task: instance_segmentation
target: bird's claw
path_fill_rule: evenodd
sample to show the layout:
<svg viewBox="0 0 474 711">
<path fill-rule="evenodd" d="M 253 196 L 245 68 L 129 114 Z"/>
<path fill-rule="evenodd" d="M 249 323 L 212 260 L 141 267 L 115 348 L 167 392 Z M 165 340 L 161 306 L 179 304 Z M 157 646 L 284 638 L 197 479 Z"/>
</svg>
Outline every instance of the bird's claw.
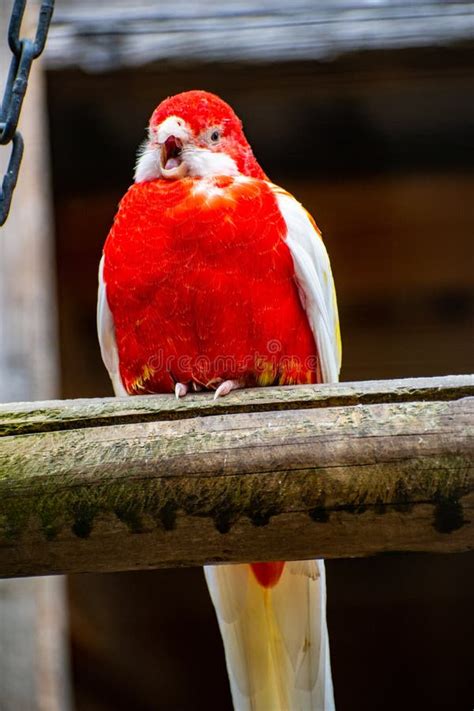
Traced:
<svg viewBox="0 0 474 711">
<path fill-rule="evenodd" d="M 214 400 L 227 395 L 232 391 L 243 387 L 244 385 L 243 381 L 235 379 L 236 380 L 226 380 L 221 382 L 216 389 L 214 395 Z M 191 390 L 195 392 L 202 390 L 202 386 L 194 381 L 190 383 L 177 382 L 175 385 L 175 396 L 178 400 L 185 396 Z"/>
<path fill-rule="evenodd" d="M 184 383 L 178 382 L 175 385 L 175 395 L 178 400 L 186 395 L 189 389 L 189 385 Z"/>
<path fill-rule="evenodd" d="M 214 400 L 220 397 L 226 396 L 232 391 L 243 387 L 243 382 L 240 380 L 225 380 L 218 386 L 215 392 L 214 396 Z"/>
</svg>

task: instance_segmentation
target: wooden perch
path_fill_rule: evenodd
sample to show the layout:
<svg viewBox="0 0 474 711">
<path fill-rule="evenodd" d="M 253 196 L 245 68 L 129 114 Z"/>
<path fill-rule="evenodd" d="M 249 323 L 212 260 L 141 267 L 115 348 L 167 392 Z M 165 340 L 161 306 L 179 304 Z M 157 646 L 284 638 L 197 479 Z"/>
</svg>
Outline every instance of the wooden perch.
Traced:
<svg viewBox="0 0 474 711">
<path fill-rule="evenodd" d="M 454 376 L 441 378 L 245 390 L 214 403 L 210 394 L 195 394 L 178 402 L 171 396 L 13 404 L 0 406 L 0 576 L 14 576 L 87 571 L 113 571 L 154 567 L 198 565 L 208 562 L 362 556 L 391 551 L 455 552 L 472 549 L 474 542 L 474 492 L 473 447 L 474 376 Z"/>
</svg>

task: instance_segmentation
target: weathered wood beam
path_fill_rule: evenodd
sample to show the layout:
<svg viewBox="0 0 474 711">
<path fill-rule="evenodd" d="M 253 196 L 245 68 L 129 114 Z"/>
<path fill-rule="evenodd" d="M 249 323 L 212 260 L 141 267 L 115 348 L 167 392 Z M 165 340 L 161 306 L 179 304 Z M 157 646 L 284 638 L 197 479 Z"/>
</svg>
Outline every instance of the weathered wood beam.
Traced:
<svg viewBox="0 0 474 711">
<path fill-rule="evenodd" d="M 210 394 L 198 394 L 177 402 L 172 396 L 162 396 L 5 405 L 0 408 L 0 560 L 0 575 L 8 576 L 87 571 L 111 571 L 166 566 L 198 565 L 207 562 L 361 556 L 393 551 L 463 552 L 474 547 L 474 376 L 453 376 L 441 378 L 243 390 L 215 403 Z"/>
</svg>

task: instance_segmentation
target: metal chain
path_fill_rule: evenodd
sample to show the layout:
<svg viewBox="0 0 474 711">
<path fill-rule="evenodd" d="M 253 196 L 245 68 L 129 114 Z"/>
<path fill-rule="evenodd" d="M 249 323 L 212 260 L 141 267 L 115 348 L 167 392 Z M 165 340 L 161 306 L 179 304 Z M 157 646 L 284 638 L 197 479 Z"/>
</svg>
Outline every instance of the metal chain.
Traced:
<svg viewBox="0 0 474 711">
<path fill-rule="evenodd" d="M 0 144 L 6 145 L 12 141 L 12 147 L 8 167 L 3 179 L 0 191 L 0 225 L 4 224 L 8 216 L 14 189 L 16 184 L 24 146 L 21 134 L 16 130 L 23 101 L 27 87 L 32 61 L 40 55 L 44 48 L 49 27 L 54 7 L 54 0 L 42 0 L 34 40 L 27 38 L 20 38 L 20 29 L 27 0 L 14 0 L 9 26 L 8 39 L 9 46 L 13 54 L 6 82 L 0 113 Z"/>
</svg>

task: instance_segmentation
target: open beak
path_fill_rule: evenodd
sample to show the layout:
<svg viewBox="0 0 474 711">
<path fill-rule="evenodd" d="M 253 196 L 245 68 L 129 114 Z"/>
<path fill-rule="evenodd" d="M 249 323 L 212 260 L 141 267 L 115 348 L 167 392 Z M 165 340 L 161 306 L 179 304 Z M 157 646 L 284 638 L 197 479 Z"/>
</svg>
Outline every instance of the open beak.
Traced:
<svg viewBox="0 0 474 711">
<path fill-rule="evenodd" d="M 183 161 L 182 156 L 183 143 L 179 138 L 171 134 L 160 146 L 160 152 L 161 174 L 167 179 L 178 179 L 185 176 L 187 171 L 187 167 Z"/>
</svg>

